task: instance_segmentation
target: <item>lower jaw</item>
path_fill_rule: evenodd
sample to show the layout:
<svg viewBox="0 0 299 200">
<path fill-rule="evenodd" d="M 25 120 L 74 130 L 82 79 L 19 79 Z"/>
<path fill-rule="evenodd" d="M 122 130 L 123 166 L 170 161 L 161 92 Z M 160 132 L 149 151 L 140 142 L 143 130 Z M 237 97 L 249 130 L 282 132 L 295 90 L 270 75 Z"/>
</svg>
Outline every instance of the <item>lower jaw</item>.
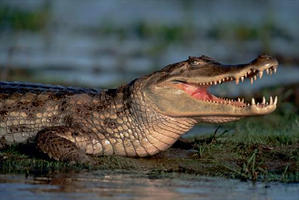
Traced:
<svg viewBox="0 0 299 200">
<path fill-rule="evenodd" d="M 201 117 L 196 117 L 196 120 L 199 122 L 216 123 L 225 123 L 239 120 L 243 117 L 227 116 L 199 116 Z"/>
</svg>

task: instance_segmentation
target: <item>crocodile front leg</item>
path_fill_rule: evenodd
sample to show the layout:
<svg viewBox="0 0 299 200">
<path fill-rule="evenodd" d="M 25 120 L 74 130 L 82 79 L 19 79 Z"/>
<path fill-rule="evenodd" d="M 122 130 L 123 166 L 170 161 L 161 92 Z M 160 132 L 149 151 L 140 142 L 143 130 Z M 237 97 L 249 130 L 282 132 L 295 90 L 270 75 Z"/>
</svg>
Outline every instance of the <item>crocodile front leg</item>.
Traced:
<svg viewBox="0 0 299 200">
<path fill-rule="evenodd" d="M 58 161 L 67 161 L 71 163 L 91 164 L 94 163 L 93 159 L 85 153 L 85 151 L 77 146 L 75 142 L 68 139 L 66 139 L 70 137 L 65 137 L 63 136 L 75 135 L 79 134 L 73 129 L 68 127 L 60 126 L 61 127 L 56 127 L 46 128 L 37 133 L 37 145 L 40 150 L 44 153 L 48 155 L 49 157 Z"/>
</svg>

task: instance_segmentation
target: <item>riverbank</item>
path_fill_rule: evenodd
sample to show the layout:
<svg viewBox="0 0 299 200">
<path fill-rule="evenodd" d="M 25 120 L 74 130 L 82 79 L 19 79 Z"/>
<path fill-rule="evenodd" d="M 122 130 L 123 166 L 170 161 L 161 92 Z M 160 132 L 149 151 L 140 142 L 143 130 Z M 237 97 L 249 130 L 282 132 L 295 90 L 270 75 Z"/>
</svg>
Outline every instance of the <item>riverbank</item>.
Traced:
<svg viewBox="0 0 299 200">
<path fill-rule="evenodd" d="M 117 170 L 115 169 L 134 171 L 137 173 L 146 171 L 152 177 L 169 176 L 178 173 L 209 176 L 214 176 L 256 181 L 268 181 L 299 182 L 299 176 L 298 166 L 299 160 L 299 136 L 298 132 L 299 122 L 299 116 L 295 114 L 284 116 L 274 114 L 268 116 L 257 118 L 249 118 L 236 123 L 228 124 L 224 129 L 228 131 L 220 132 L 216 130 L 214 134 L 180 140 L 170 149 L 155 156 L 147 158 L 127 158 L 116 156 L 107 156 L 94 158 L 98 163 L 94 166 L 70 165 L 62 162 L 50 161 L 41 154 L 32 146 L 28 145 L 18 146 L 14 146 L 0 153 L 0 173 L 8 173 L 43 174 L 52 173 L 56 171 L 66 171 L 73 170 L 77 171 L 86 170 Z"/>
</svg>

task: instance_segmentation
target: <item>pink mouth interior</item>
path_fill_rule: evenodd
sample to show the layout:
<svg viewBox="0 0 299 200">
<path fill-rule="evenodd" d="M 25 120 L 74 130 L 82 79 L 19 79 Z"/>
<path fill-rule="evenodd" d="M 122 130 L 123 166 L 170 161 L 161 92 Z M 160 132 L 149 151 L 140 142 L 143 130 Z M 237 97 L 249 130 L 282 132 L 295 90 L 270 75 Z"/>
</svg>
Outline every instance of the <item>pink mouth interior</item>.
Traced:
<svg viewBox="0 0 299 200">
<path fill-rule="evenodd" d="M 217 97 L 209 93 L 208 90 L 209 86 L 197 86 L 189 84 L 183 83 L 179 85 L 179 88 L 183 90 L 188 94 L 194 98 L 199 100 L 206 101 L 212 101 L 222 103 L 228 103 L 233 104 L 239 106 L 244 106 L 245 104 L 241 102 L 235 101 L 228 101 L 224 99 L 220 98 Z"/>
<path fill-rule="evenodd" d="M 206 100 L 204 101 L 211 100 L 219 100 L 218 98 L 208 92 L 208 86 L 203 87 L 205 86 L 200 87 L 192 85 L 186 84 L 181 84 L 181 89 L 183 89 L 186 93 L 195 98 L 201 100 Z"/>
</svg>

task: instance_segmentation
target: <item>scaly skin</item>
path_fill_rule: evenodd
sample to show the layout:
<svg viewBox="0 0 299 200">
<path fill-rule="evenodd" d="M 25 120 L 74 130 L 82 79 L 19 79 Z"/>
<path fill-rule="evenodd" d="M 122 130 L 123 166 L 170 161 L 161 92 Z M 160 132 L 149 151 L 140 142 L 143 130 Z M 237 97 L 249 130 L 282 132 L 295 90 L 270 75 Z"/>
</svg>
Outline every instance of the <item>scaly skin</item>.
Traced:
<svg viewBox="0 0 299 200">
<path fill-rule="evenodd" d="M 277 101 L 271 98 L 270 103 L 265 103 L 248 105 L 241 100 L 234 102 L 220 99 L 208 93 L 206 89 L 209 85 L 232 80 L 238 81 L 243 76 L 251 78 L 265 70 L 269 72 L 276 71 L 278 64 L 276 60 L 268 56 L 263 55 L 248 64 L 227 66 L 219 63 L 207 57 L 191 57 L 187 60 L 167 66 L 161 70 L 135 80 L 129 84 L 116 89 L 102 90 L 67 88 L 60 86 L 54 86 L 12 82 L 0 82 L 0 148 L 13 144 L 20 143 L 35 142 L 40 150 L 57 160 L 80 162 L 84 163 L 92 161 L 88 155 L 118 155 L 134 157 L 150 156 L 167 149 L 183 134 L 200 121 L 219 123 L 237 120 L 245 116 L 262 115 L 270 113 L 275 110 Z"/>
</svg>

